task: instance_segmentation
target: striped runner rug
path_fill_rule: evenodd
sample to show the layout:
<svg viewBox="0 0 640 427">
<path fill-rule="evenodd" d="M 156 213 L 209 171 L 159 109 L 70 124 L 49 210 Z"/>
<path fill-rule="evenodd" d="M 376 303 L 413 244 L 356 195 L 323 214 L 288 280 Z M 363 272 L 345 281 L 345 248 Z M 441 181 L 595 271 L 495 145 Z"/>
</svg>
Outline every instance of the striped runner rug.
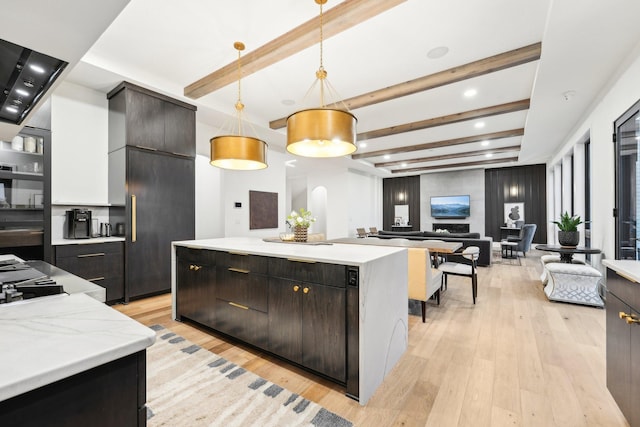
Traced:
<svg viewBox="0 0 640 427">
<path fill-rule="evenodd" d="M 320 426 L 333 427 L 352 426 L 351 422 L 300 396 L 262 378 L 191 342 L 159 325 L 153 325 L 157 335 L 156 342 L 147 349 L 147 426 L 190 426 L 261 426 Z"/>
</svg>

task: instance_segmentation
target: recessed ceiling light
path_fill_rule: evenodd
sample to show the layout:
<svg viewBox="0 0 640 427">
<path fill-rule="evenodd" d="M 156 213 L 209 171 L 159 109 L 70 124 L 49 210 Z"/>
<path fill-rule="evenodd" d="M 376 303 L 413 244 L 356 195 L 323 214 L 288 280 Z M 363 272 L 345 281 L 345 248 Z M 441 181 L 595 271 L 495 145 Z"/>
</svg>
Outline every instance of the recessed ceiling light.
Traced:
<svg viewBox="0 0 640 427">
<path fill-rule="evenodd" d="M 407 163 L 402 162 L 404 163 L 401 164 L 401 168 L 402 166 L 403 168 L 407 166 Z"/>
<path fill-rule="evenodd" d="M 359 145 L 360 148 L 364 148 L 368 145 L 364 142 L 360 142 Z"/>
<path fill-rule="evenodd" d="M 476 122 L 474 125 L 475 128 L 483 128 L 485 125 L 485 123 L 483 122 Z"/>
<path fill-rule="evenodd" d="M 45 69 L 42 67 L 34 64 L 30 64 L 29 67 L 33 71 L 41 74 L 45 72 Z"/>
<path fill-rule="evenodd" d="M 448 53 L 449 49 L 449 48 L 445 46 L 441 46 L 432 49 L 428 51 L 427 56 L 428 58 L 432 59 L 436 59 L 440 58 L 444 56 Z"/>
<path fill-rule="evenodd" d="M 390 155 L 384 155 L 384 157 L 382 157 L 386 160 L 389 160 L 390 159 Z"/>
<path fill-rule="evenodd" d="M 468 98 L 477 95 L 477 90 L 475 89 L 469 89 L 464 92 L 464 96 Z"/>
<path fill-rule="evenodd" d="M 493 156 L 493 154 L 491 153 L 487 153 L 486 152 L 485 157 L 489 158 Z"/>
<path fill-rule="evenodd" d="M 490 141 L 488 140 L 483 140 L 481 143 L 482 146 L 488 146 L 490 143 Z"/>
</svg>

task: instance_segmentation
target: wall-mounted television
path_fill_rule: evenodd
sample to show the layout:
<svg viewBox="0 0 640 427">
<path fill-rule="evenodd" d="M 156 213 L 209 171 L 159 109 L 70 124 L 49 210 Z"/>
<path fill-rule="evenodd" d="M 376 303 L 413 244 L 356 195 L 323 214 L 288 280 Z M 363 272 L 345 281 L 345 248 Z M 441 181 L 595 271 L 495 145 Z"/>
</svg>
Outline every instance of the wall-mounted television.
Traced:
<svg viewBox="0 0 640 427">
<path fill-rule="evenodd" d="M 435 218 L 466 218 L 470 216 L 470 195 L 461 195 L 459 196 L 437 196 L 431 197 L 430 203 L 431 211 L 431 216 Z"/>
</svg>

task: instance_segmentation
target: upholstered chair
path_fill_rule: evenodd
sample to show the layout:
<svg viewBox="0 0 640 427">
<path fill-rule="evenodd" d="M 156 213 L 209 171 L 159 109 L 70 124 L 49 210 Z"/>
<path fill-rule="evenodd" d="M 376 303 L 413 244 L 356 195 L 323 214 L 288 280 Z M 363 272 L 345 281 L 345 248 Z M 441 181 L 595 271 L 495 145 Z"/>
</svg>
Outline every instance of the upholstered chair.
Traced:
<svg viewBox="0 0 640 427">
<path fill-rule="evenodd" d="M 422 310 L 422 322 L 426 323 L 426 302 L 433 296 L 435 296 L 438 304 L 440 303 L 440 288 L 442 280 L 442 272 L 432 266 L 431 256 L 428 249 L 424 248 L 408 248 L 408 295 L 409 299 L 420 301 Z"/>
<path fill-rule="evenodd" d="M 514 249 L 517 253 L 522 252 L 523 256 L 526 257 L 526 252 L 530 251 L 531 244 L 537 228 L 537 224 L 524 224 L 521 229 L 520 235 L 516 236 L 509 236 L 506 241 L 519 243 Z"/>
<path fill-rule="evenodd" d="M 448 255 L 448 261 L 441 264 L 438 268 L 443 274 L 444 284 L 445 288 L 447 285 L 447 279 L 449 275 L 468 277 L 471 278 L 473 302 L 475 305 L 477 296 L 477 262 L 480 250 L 477 246 L 470 246 L 465 248 L 461 254 Z M 458 262 L 450 261 L 453 259 L 460 256 L 468 262 Z"/>
</svg>

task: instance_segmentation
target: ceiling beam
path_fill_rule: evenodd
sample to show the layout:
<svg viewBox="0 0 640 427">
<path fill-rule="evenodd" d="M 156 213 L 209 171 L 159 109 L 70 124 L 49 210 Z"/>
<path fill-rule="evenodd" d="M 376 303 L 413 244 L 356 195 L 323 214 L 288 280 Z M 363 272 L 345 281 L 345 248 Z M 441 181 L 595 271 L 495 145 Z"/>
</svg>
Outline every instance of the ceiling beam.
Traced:
<svg viewBox="0 0 640 427">
<path fill-rule="evenodd" d="M 262 46 L 255 50 L 244 55 L 242 59 L 242 75 L 247 76 L 287 58 L 319 42 L 320 34 L 320 26 L 318 16 L 310 20 Z M 365 21 L 402 3 L 407 0 L 345 0 L 336 6 L 323 12 L 323 38 L 326 39 Z M 184 95 L 192 99 L 197 99 L 238 80 L 237 79 L 238 62 L 237 60 L 184 87 Z"/>
<path fill-rule="evenodd" d="M 446 70 L 377 90 L 342 101 L 337 102 L 332 106 L 340 108 L 343 103 L 352 110 L 398 98 L 431 89 L 484 75 L 533 61 L 538 60 L 541 54 L 541 43 L 536 43 L 531 45 L 516 49 Z M 270 129 L 279 129 L 286 126 L 286 117 L 269 122 Z"/>
<path fill-rule="evenodd" d="M 451 124 L 459 122 L 515 112 L 528 109 L 530 106 L 530 99 L 526 99 L 517 101 L 463 112 L 409 123 L 389 127 L 370 131 L 357 134 L 356 140 L 360 141 L 382 137 L 434 127 Z"/>
<path fill-rule="evenodd" d="M 489 154 L 495 154 L 508 152 L 519 151 L 521 147 L 520 145 L 515 145 L 513 146 L 503 147 L 455 153 L 419 158 L 387 162 L 375 163 L 374 167 L 386 167 L 395 166 L 403 164 L 409 164 L 429 162 L 459 158 L 479 156 Z"/>
<path fill-rule="evenodd" d="M 435 170 L 459 167 L 478 166 L 501 163 L 514 162 L 518 160 L 518 157 L 508 157 L 510 158 L 496 159 L 483 161 L 479 161 L 467 162 L 451 164 L 430 166 L 413 168 L 405 168 L 393 170 L 392 169 L 391 174 L 402 173 L 421 172 L 431 170 Z"/>
<path fill-rule="evenodd" d="M 388 154 L 394 154 L 438 148 L 446 147 L 488 140 L 492 140 L 520 136 L 524 135 L 524 128 L 510 130 L 453 139 L 414 145 L 387 149 L 358 154 L 354 154 L 350 157 L 355 160 L 372 157 L 376 157 Z"/>
</svg>

